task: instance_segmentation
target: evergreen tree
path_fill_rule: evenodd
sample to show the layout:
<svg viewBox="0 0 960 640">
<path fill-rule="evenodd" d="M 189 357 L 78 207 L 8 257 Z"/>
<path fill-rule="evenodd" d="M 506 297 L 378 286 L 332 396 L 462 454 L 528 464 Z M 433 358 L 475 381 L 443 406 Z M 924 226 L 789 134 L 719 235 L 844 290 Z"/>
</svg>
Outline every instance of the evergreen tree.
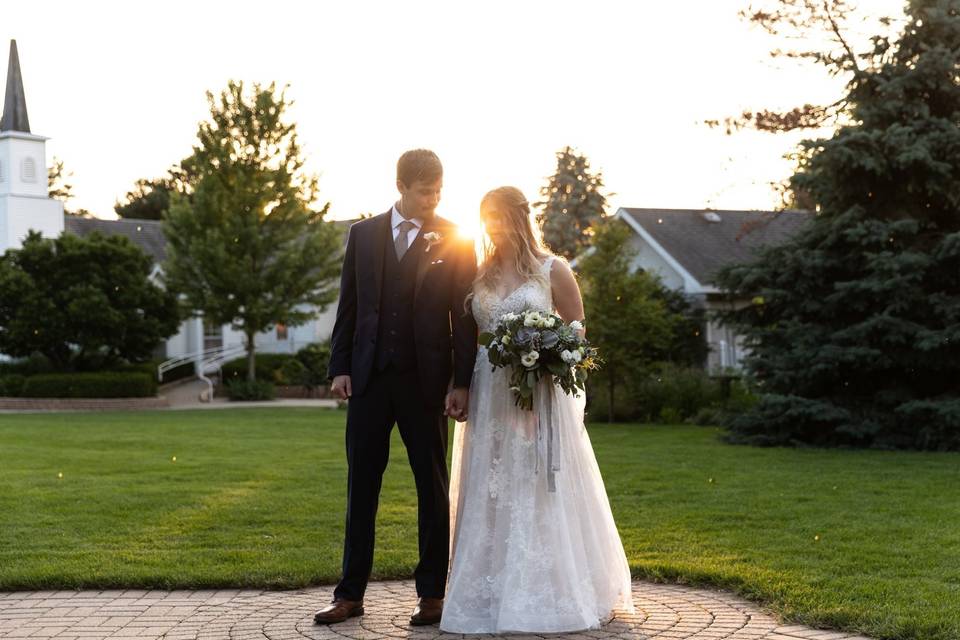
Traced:
<svg viewBox="0 0 960 640">
<path fill-rule="evenodd" d="M 176 298 L 151 280 L 153 260 L 124 236 L 105 237 L 96 232 L 84 238 L 66 233 L 55 239 L 44 239 L 37 231 L 31 231 L 19 249 L 9 249 L 0 259 L 0 351 L 17 358 L 41 353 L 60 371 L 106 367 L 122 362 L 147 360 L 161 341 L 176 333 L 179 323 Z"/>
<path fill-rule="evenodd" d="M 232 82 L 216 98 L 208 91 L 211 119 L 201 123 L 193 155 L 181 163 L 187 194 L 173 193 L 170 209 L 164 219 L 164 231 L 169 245 L 165 276 L 169 288 L 181 294 L 186 309 L 200 311 L 211 324 L 230 324 L 246 336 L 248 381 L 255 380 L 255 335 L 280 323 L 294 327 L 311 319 L 336 298 L 335 279 L 339 272 L 340 235 L 333 224 L 323 220 L 329 206 L 312 208 L 317 194 L 317 177 L 306 173 L 294 125 L 283 120 L 290 103 L 272 84 L 267 87 L 254 84 L 252 95 L 246 95 L 242 82 Z"/>
<path fill-rule="evenodd" d="M 960 74 L 960 3 L 956 0 L 914 0 L 907 5 L 907 21 L 897 39 L 877 35 L 869 52 L 858 56 L 844 40 L 839 53 L 818 59 L 836 72 L 850 73 L 846 94 L 838 107 L 845 122 L 829 139 L 804 141 L 792 187 L 810 195 L 820 210 L 814 220 L 787 244 L 765 250 L 757 263 L 724 268 L 717 281 L 735 297 L 754 301 L 742 309 L 721 314 L 721 320 L 739 325 L 752 352 L 745 362 L 763 395 L 757 406 L 728 423 L 730 441 L 763 444 L 803 444 L 960 450 Z M 799 0 L 783 1 L 786 11 L 765 13 L 763 19 L 773 22 L 799 10 Z M 802 25 L 824 20 L 840 37 L 835 16 L 824 16 L 814 11 Z"/>
<path fill-rule="evenodd" d="M 629 381 L 650 371 L 653 364 L 664 359 L 674 342 L 674 334 L 681 318 L 670 311 L 658 279 L 643 271 L 632 271 L 631 265 L 635 252 L 631 250 L 630 243 L 633 233 L 622 221 L 611 219 L 598 226 L 593 239 L 593 252 L 581 259 L 578 268 L 582 281 L 587 337 L 598 349 L 603 363 L 601 369 L 591 377 L 591 386 L 600 388 L 607 394 L 608 420 L 612 422 L 617 390 L 625 389 Z"/>
<path fill-rule="evenodd" d="M 567 147 L 557 153 L 557 170 L 540 192 L 543 200 L 534 204 L 542 209 L 538 216 L 538 221 L 541 225 L 544 239 L 554 253 L 571 259 L 586 249 L 589 244 L 593 226 L 605 215 L 606 197 L 602 191 L 604 186 L 601 173 L 591 173 L 587 158 Z"/>
</svg>

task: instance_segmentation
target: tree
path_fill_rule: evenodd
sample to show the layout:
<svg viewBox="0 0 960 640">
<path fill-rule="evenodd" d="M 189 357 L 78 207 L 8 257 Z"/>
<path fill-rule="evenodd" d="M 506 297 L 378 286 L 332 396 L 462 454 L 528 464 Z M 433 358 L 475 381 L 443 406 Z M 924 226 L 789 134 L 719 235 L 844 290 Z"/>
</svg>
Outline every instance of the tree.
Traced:
<svg viewBox="0 0 960 640">
<path fill-rule="evenodd" d="M 255 380 L 255 335 L 279 323 L 294 327 L 314 317 L 336 298 L 335 279 L 339 272 L 340 235 L 334 225 L 324 220 L 329 204 L 315 210 L 317 177 L 303 172 L 304 163 L 294 125 L 283 120 L 291 102 L 271 84 L 267 88 L 255 83 L 249 96 L 241 82 L 231 81 L 218 97 L 209 92 L 210 120 L 200 124 L 194 153 L 181 164 L 187 187 L 184 194 L 173 192 L 169 211 L 162 220 L 169 254 L 164 273 L 168 288 L 181 294 L 185 309 L 201 312 L 212 324 L 230 324 L 246 336 L 248 380 Z"/>
<path fill-rule="evenodd" d="M 540 192 L 543 199 L 534 205 L 542 209 L 537 218 L 542 226 L 544 239 L 554 253 L 571 259 L 586 249 L 589 244 L 593 226 L 605 215 L 606 198 L 602 190 L 604 186 L 601 173 L 591 173 L 587 157 L 578 154 L 569 146 L 557 153 L 557 170 Z"/>
<path fill-rule="evenodd" d="M 721 320 L 739 325 L 752 352 L 745 365 L 763 394 L 757 406 L 729 422 L 729 441 L 769 445 L 790 444 L 960 450 L 960 86 L 956 56 L 960 45 L 960 7 L 955 0 L 914 0 L 907 5 L 907 21 L 897 37 L 875 36 L 868 51 L 859 54 L 842 38 L 840 11 L 826 12 L 819 4 L 783 0 L 779 11 L 762 12 L 769 24 L 813 28 L 824 25 L 840 39 L 838 53 L 813 57 L 834 72 L 849 74 L 845 97 L 835 107 L 843 122 L 829 139 L 803 141 L 791 187 L 809 193 L 820 209 L 813 221 L 786 244 L 764 250 L 755 263 L 724 268 L 716 281 L 734 297 L 753 301 L 745 308 L 720 314 Z M 837 9 L 838 2 L 827 2 L 827 9 Z"/>
<path fill-rule="evenodd" d="M 114 209 L 118 216 L 122 218 L 135 219 L 161 220 L 164 214 L 169 210 L 172 193 L 178 190 L 177 178 L 170 175 L 161 178 L 137 180 L 134 189 L 128 192 L 123 203 L 115 202 Z"/>
<path fill-rule="evenodd" d="M 709 350 L 705 335 L 706 311 L 702 306 L 695 305 L 690 297 L 682 291 L 670 289 L 659 281 L 655 296 L 663 301 L 668 312 L 674 317 L 673 328 L 673 338 L 666 348 L 663 359 L 680 366 L 704 367 Z"/>
<path fill-rule="evenodd" d="M 54 157 L 51 165 L 48 170 L 48 194 L 50 198 L 62 200 L 66 204 L 73 196 L 73 189 L 72 182 L 68 182 L 74 173 L 66 171 L 64 162 L 58 158 Z"/>
<path fill-rule="evenodd" d="M 593 252 L 582 258 L 578 270 L 582 280 L 587 336 L 598 349 L 603 363 L 600 371 L 591 378 L 606 389 L 608 404 L 608 420 L 612 422 L 617 390 L 625 387 L 628 381 L 649 371 L 655 362 L 662 360 L 673 342 L 678 317 L 669 310 L 658 279 L 646 272 L 631 270 L 631 263 L 635 253 L 628 244 L 633 233 L 622 221 L 611 219 L 597 226 L 593 241 Z"/>
<path fill-rule="evenodd" d="M 39 351 L 59 370 L 85 369 L 109 366 L 122 360 L 141 361 L 149 358 L 159 342 L 177 332 L 179 321 L 176 298 L 151 281 L 152 259 L 124 236 L 105 237 L 96 232 L 85 238 L 65 233 L 55 239 L 44 239 L 37 231 L 30 231 L 21 248 L 7 250 L 0 260 L 0 351 L 15 357 L 25 357 Z"/>
<path fill-rule="evenodd" d="M 53 199 L 57 199 L 62 201 L 64 205 L 64 213 L 67 215 L 86 218 L 91 218 L 95 216 L 88 210 L 83 208 L 72 210 L 67 207 L 70 200 L 74 197 L 72 181 L 73 172 L 67 170 L 63 161 L 54 157 L 53 163 L 48 169 L 48 196 Z"/>
</svg>

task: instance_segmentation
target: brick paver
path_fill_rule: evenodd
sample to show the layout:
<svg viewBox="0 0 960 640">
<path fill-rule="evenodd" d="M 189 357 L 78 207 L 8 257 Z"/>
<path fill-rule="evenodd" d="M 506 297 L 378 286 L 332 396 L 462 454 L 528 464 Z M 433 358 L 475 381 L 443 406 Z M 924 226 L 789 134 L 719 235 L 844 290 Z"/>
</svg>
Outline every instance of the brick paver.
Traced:
<svg viewBox="0 0 960 640">
<path fill-rule="evenodd" d="M 12 592 L 0 594 L 0 639 L 15 640 L 54 638 L 61 640 L 129 639 L 200 640 L 298 640 L 304 638 L 322 640 L 401 638 L 412 640 L 464 637 L 441 633 L 438 627 L 410 627 L 407 621 L 417 598 L 412 581 L 370 583 L 366 597 L 366 615 L 332 626 L 313 625 L 312 613 L 330 600 L 333 587 L 320 587 L 293 591 L 227 590 L 177 591 L 130 590 Z M 549 637 L 576 640 L 605 640 L 615 638 L 674 640 L 686 639 L 711 640 L 871 640 L 861 635 L 782 624 L 755 604 L 723 591 L 642 582 L 634 582 L 635 614 L 617 612 L 601 629 Z M 515 637 L 527 640 L 543 636 L 526 634 Z"/>
</svg>

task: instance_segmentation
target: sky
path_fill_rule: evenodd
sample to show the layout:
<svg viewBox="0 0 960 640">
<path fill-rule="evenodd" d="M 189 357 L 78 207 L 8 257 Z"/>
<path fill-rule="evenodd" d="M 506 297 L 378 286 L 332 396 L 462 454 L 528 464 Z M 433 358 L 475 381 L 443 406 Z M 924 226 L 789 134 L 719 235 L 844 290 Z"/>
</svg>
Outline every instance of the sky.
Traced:
<svg viewBox="0 0 960 640">
<path fill-rule="evenodd" d="M 568 145 L 585 154 L 606 182 L 611 213 L 618 207 L 769 209 L 778 201 L 769 183 L 787 178 L 793 165 L 784 157 L 803 136 L 741 132 L 731 137 L 702 123 L 752 109 L 784 109 L 807 103 L 831 103 L 842 94 L 843 78 L 830 78 L 823 68 L 770 59 L 769 49 L 785 45 L 737 16 L 747 1 L 566 0 L 351 2 L 258 2 L 8 2 L 0 28 L 3 63 L 10 38 L 17 40 L 32 133 L 48 136 L 48 164 L 55 155 L 71 171 L 75 197 L 67 207 L 88 209 L 98 217 L 114 218 L 113 205 L 141 178 L 157 177 L 192 151 L 198 123 L 209 114 L 205 91 L 221 91 L 230 79 L 286 85 L 308 169 L 320 175 L 321 198 L 331 203 L 331 217 L 344 219 L 387 210 L 395 199 L 395 160 L 407 148 L 424 147 L 436 150 L 445 167 L 443 200 L 437 211 L 469 228 L 476 227 L 479 200 L 487 190 L 505 184 L 516 185 L 533 201 L 556 166 L 555 152 Z M 882 15 L 901 15 L 901 0 L 864 0 L 855 27 Z"/>
</svg>

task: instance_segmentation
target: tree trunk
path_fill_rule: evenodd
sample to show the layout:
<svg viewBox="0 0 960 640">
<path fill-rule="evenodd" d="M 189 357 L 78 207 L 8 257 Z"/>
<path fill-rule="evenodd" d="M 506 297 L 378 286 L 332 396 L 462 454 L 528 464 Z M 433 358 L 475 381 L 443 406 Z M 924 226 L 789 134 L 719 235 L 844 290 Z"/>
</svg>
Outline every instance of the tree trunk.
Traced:
<svg viewBox="0 0 960 640">
<path fill-rule="evenodd" d="M 255 352 L 254 335 L 248 332 L 246 335 L 247 341 L 247 380 L 251 383 L 255 381 Z"/>
</svg>

